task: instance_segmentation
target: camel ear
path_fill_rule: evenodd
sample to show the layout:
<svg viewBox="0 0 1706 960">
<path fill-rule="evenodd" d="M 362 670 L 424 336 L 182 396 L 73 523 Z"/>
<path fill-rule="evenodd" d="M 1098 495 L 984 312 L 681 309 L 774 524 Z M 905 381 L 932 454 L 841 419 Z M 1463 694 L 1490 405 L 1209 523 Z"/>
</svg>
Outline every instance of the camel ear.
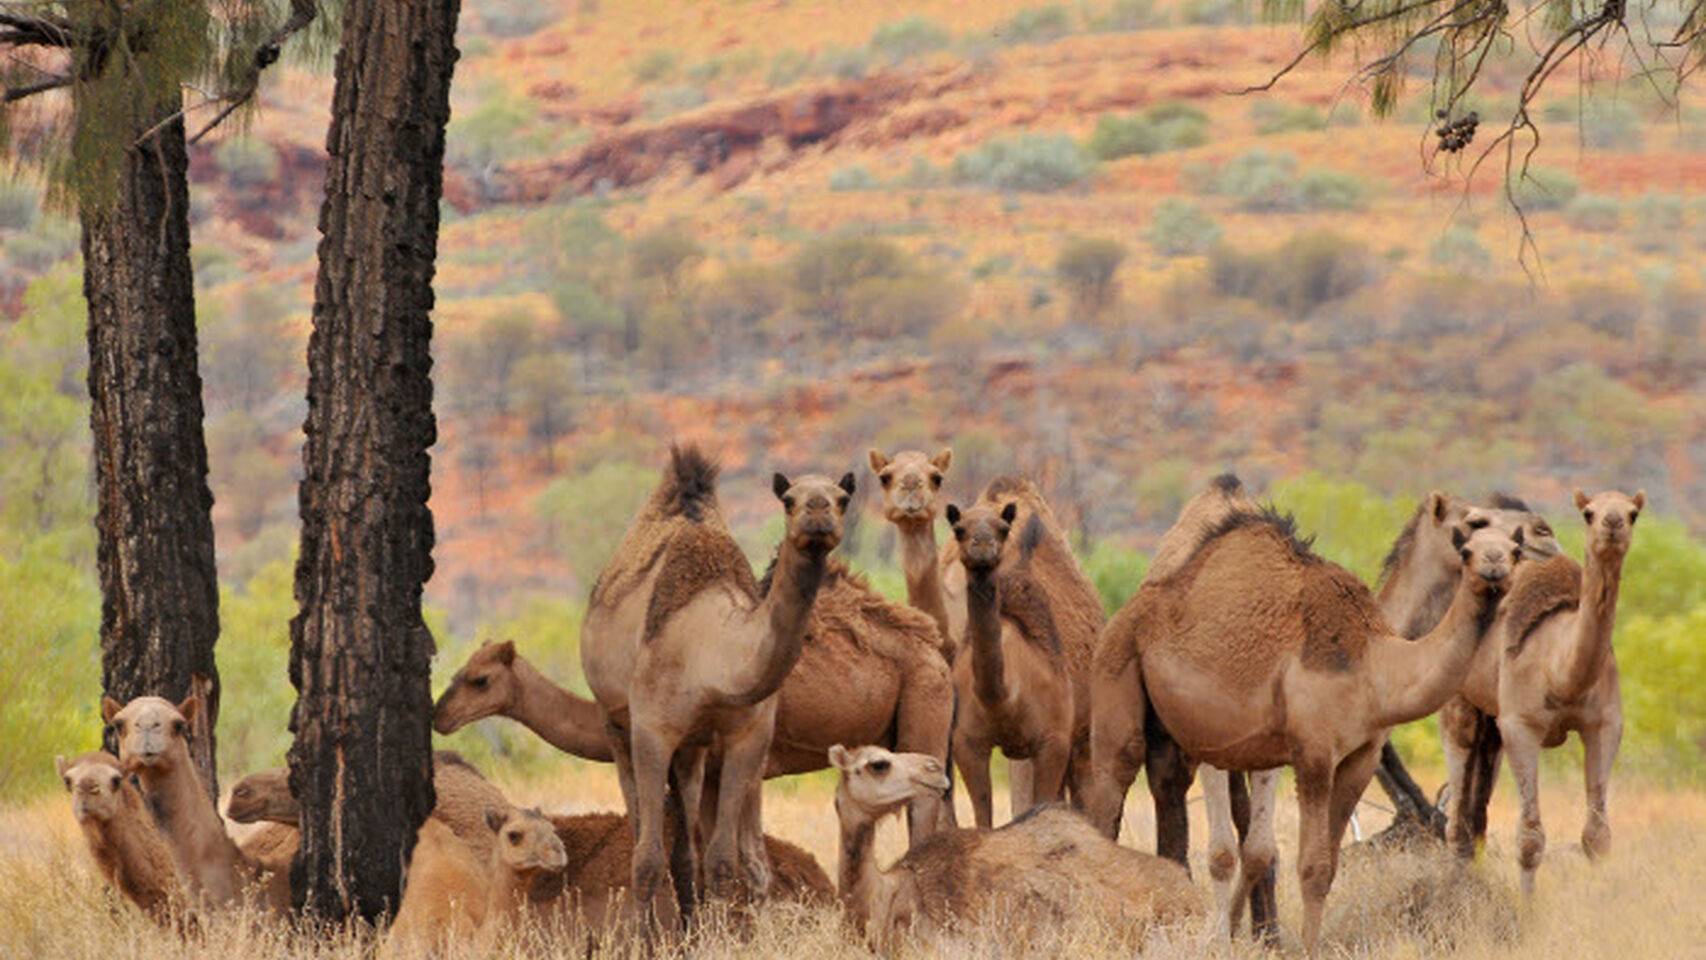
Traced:
<svg viewBox="0 0 1706 960">
<path fill-rule="evenodd" d="M 960 522 L 961 516 L 961 512 L 957 505 L 951 503 L 946 506 L 945 515 L 950 525 L 956 525 Z"/>
<path fill-rule="evenodd" d="M 880 451 L 871 447 L 868 451 L 868 460 L 870 468 L 873 473 L 880 474 L 882 470 L 888 466 L 890 459 Z"/>
<path fill-rule="evenodd" d="M 773 474 L 772 484 L 774 495 L 779 499 L 784 498 L 789 489 L 791 489 L 792 484 L 784 474 L 777 472 Z"/>
<path fill-rule="evenodd" d="M 66 758 L 62 755 L 56 755 L 54 762 L 57 774 L 62 780 L 66 775 L 69 768 L 69 764 Z"/>
<path fill-rule="evenodd" d="M 505 665 L 509 665 L 513 663 L 515 656 L 515 647 L 513 641 L 506 640 L 495 645 L 493 653 L 497 661 Z"/>
<path fill-rule="evenodd" d="M 1453 527 L 1452 532 L 1452 541 L 1454 549 L 1461 550 L 1469 538 L 1461 527 Z"/>
<path fill-rule="evenodd" d="M 1449 504 L 1446 495 L 1437 490 L 1429 493 L 1426 500 L 1427 511 L 1433 518 L 1436 524 L 1443 522 L 1447 514 Z"/>
<path fill-rule="evenodd" d="M 1523 544 L 1525 540 L 1525 533 L 1523 527 L 1518 526 L 1514 533 L 1514 542 L 1519 546 Z"/>
<path fill-rule="evenodd" d="M 177 709 L 187 723 L 193 724 L 200 707 L 200 699 L 197 694 L 192 693 L 177 705 Z"/>
<path fill-rule="evenodd" d="M 846 472 L 841 479 L 838 484 L 843 491 L 850 496 L 855 492 L 856 486 L 855 475 L 851 472 Z"/>
<path fill-rule="evenodd" d="M 1643 489 L 1636 492 L 1632 501 L 1637 511 L 1644 508 L 1646 501 L 1646 497 Z"/>
<path fill-rule="evenodd" d="M 944 448 L 931 459 L 932 465 L 942 472 L 946 473 L 951 465 L 953 454 L 951 448 Z"/>
<path fill-rule="evenodd" d="M 494 833 L 499 831 L 508 818 L 505 812 L 496 808 L 487 808 L 485 812 L 485 821 L 487 825 Z"/>
<path fill-rule="evenodd" d="M 1009 502 L 1003 509 L 1000 516 L 1004 522 L 1010 525 L 1016 520 L 1017 512 L 1017 506 L 1016 502 Z"/>
<path fill-rule="evenodd" d="M 828 750 L 828 757 L 831 765 L 837 769 L 847 771 L 853 769 L 854 761 L 851 752 L 841 744 L 835 744 Z"/>
<path fill-rule="evenodd" d="M 1573 499 L 1574 504 L 1578 510 L 1582 510 L 1586 508 L 1591 501 L 1580 488 L 1574 490 Z"/>
<path fill-rule="evenodd" d="M 111 724 L 114 718 L 124 707 L 109 696 L 102 696 L 101 707 L 103 722 L 107 724 Z"/>
</svg>

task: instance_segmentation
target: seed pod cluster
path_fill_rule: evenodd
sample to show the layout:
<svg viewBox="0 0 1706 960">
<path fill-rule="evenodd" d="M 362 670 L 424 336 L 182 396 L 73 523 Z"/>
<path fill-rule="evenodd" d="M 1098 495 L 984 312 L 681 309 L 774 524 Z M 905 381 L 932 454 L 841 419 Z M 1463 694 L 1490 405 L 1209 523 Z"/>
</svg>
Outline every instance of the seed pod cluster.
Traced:
<svg viewBox="0 0 1706 960">
<path fill-rule="evenodd" d="M 1478 112 L 1472 111 L 1455 120 L 1445 122 L 1449 114 L 1441 109 L 1435 117 L 1443 122 L 1435 130 L 1440 142 L 1439 149 L 1444 152 L 1451 153 L 1459 152 L 1472 142 L 1479 122 Z"/>
</svg>

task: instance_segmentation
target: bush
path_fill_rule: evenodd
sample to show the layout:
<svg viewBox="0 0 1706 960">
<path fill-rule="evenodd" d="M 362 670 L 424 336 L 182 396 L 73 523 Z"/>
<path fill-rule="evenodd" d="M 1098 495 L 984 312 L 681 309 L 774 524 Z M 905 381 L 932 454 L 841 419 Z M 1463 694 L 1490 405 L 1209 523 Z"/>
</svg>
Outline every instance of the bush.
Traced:
<svg viewBox="0 0 1706 960">
<path fill-rule="evenodd" d="M 1299 183 L 1300 202 L 1303 207 L 1310 210 L 1358 210 L 1366 206 L 1367 186 L 1361 178 L 1349 173 L 1329 170 L 1312 170 L 1304 175 Z"/>
<path fill-rule="evenodd" d="M 1620 228 L 1622 219 L 1622 205 L 1615 197 L 1593 194 L 1582 194 L 1573 199 L 1565 209 L 1566 220 L 1573 228 L 1592 233 L 1613 233 Z"/>
<path fill-rule="evenodd" d="M 1564 209 L 1579 192 L 1579 184 L 1575 177 L 1565 171 L 1544 167 L 1532 167 L 1525 173 L 1512 174 L 1518 178 L 1511 186 L 1517 205 L 1525 211 L 1548 211 Z"/>
<path fill-rule="evenodd" d="M 1130 155 L 1146 155 L 1164 151 L 1195 147 L 1207 142 L 1208 122 L 1204 114 L 1189 105 L 1163 104 L 1141 114 L 1116 115 L 1108 114 L 1102 116 L 1085 147 L 1099 160 L 1111 160 Z"/>
<path fill-rule="evenodd" d="M 446 162 L 470 174 L 478 174 L 492 166 L 535 151 L 539 145 L 539 138 L 527 136 L 527 132 L 538 120 L 537 108 L 531 100 L 511 94 L 502 88 L 494 87 L 486 90 L 472 110 L 455 112 L 446 129 Z"/>
<path fill-rule="evenodd" d="M 1020 10 L 1006 22 L 994 28 L 993 33 L 998 41 L 1005 44 L 1040 44 L 1052 42 L 1070 34 L 1072 27 L 1071 15 L 1064 5 L 1052 4 L 1047 6 Z"/>
<path fill-rule="evenodd" d="M 687 271 L 702 261 L 705 255 L 703 248 L 693 236 L 679 227 L 667 226 L 651 230 L 636 237 L 628 247 L 630 267 L 633 276 L 640 281 L 658 281 L 671 296 L 679 295 L 684 282 Z"/>
<path fill-rule="evenodd" d="M 1214 191 L 1231 197 L 1241 209 L 1259 212 L 1275 212 L 1296 210 L 1303 206 L 1295 156 L 1288 153 L 1277 153 L 1256 149 L 1228 161 L 1214 177 Z"/>
<path fill-rule="evenodd" d="M 61 260 L 76 254 L 79 246 L 79 232 L 74 223 L 55 217 L 50 217 L 38 222 L 32 230 L 16 234 L 8 238 L 3 249 L 6 261 L 15 269 L 29 273 L 42 273 Z"/>
<path fill-rule="evenodd" d="M 1687 211 L 1685 201 L 1677 195 L 1647 192 L 1631 204 L 1633 241 L 1637 249 L 1648 253 L 1673 250 L 1683 237 L 1686 229 Z"/>
<path fill-rule="evenodd" d="M 1586 102 L 1579 118 L 1581 142 L 1585 149 L 1611 151 L 1639 151 L 1643 142 L 1643 128 L 1640 114 L 1633 105 L 1625 101 L 1594 98 Z"/>
<path fill-rule="evenodd" d="M 1055 276 L 1070 292 L 1076 311 L 1087 317 L 1097 316 L 1111 304 L 1117 296 L 1116 274 L 1127 255 L 1126 247 L 1118 241 L 1104 238 L 1078 238 L 1067 241 L 1055 262 Z"/>
<path fill-rule="evenodd" d="M 0 181 L 0 230 L 25 231 L 32 227 L 36 221 L 39 211 L 38 191 L 31 185 L 17 181 Z"/>
<path fill-rule="evenodd" d="M 518 38 L 530 35 L 555 21 L 560 14 L 557 5 L 540 3 L 535 0 L 484 0 L 479 6 L 480 21 L 488 33 L 500 38 Z M 465 49 L 465 53 L 471 56 L 473 52 Z"/>
<path fill-rule="evenodd" d="M 876 177 L 870 173 L 868 169 L 861 165 L 852 165 L 835 170 L 828 179 L 828 186 L 833 191 L 850 192 L 876 189 L 880 185 Z"/>
<path fill-rule="evenodd" d="M 1261 136 L 1299 131 L 1317 131 L 1328 127 L 1328 118 L 1319 108 L 1305 104 L 1289 104 L 1274 100 L 1263 99 L 1254 103 L 1249 112 L 1256 131 Z"/>
<path fill-rule="evenodd" d="M 913 15 L 900 20 L 878 25 L 869 42 L 869 48 L 875 54 L 891 63 L 896 63 L 947 47 L 951 43 L 952 37 L 948 30 L 936 22 L 921 15 Z"/>
<path fill-rule="evenodd" d="M 1144 30 L 1163 25 L 1167 19 L 1155 10 L 1154 0 L 1114 0 L 1103 13 L 1087 15 L 1086 26 L 1094 32 L 1128 32 Z"/>
<path fill-rule="evenodd" d="M 652 119 L 661 119 L 697 108 L 705 104 L 709 98 L 702 88 L 692 85 L 672 85 L 648 90 L 645 96 L 647 116 Z"/>
<path fill-rule="evenodd" d="M 1219 225 L 1197 205 L 1178 198 L 1169 198 L 1159 203 L 1144 236 L 1157 253 L 1170 257 L 1200 255 L 1209 251 L 1220 241 L 1222 231 Z"/>
<path fill-rule="evenodd" d="M 1444 231 L 1430 246 L 1430 260 L 1437 265 L 1463 273 L 1478 273 L 1490 266 L 1491 256 L 1473 229 L 1463 226 L 1453 226 Z"/>
<path fill-rule="evenodd" d="M 1567 287 L 1564 298 L 1564 312 L 1569 319 L 1614 337 L 1628 337 L 1633 334 L 1643 312 L 1644 300 L 1640 289 L 1632 283 L 1598 279 L 1584 279 L 1573 282 Z"/>
<path fill-rule="evenodd" d="M 891 242 L 883 239 L 853 235 L 841 235 L 813 241 L 796 253 L 790 264 L 791 283 L 801 312 L 834 326 L 849 319 L 850 294 L 857 284 L 875 278 L 896 278 L 906 274 L 906 256 Z"/>
<path fill-rule="evenodd" d="M 935 328 L 951 319 L 963 309 L 967 293 L 961 285 L 945 281 L 942 277 L 916 274 L 897 277 L 877 277 L 864 280 L 854 285 L 848 295 L 848 326 L 857 334 L 877 338 L 912 337 L 927 338 Z"/>
<path fill-rule="evenodd" d="M 279 173 L 279 162 L 276 150 L 267 142 L 251 137 L 238 137 L 223 141 L 214 149 L 215 160 L 232 185 L 240 189 L 263 186 L 274 181 Z"/>
<path fill-rule="evenodd" d="M 824 50 L 817 59 L 815 66 L 819 72 L 844 80 L 861 80 L 869 71 L 869 54 L 862 48 L 835 47 Z"/>
<path fill-rule="evenodd" d="M 1209 273 L 1212 288 L 1222 296 L 1243 298 L 1295 317 L 1302 317 L 1331 302 L 1356 292 L 1377 279 L 1377 264 L 1363 245 L 1332 232 L 1319 231 L 1295 236 L 1271 251 L 1248 253 L 1220 245 L 1210 254 Z"/>
<path fill-rule="evenodd" d="M 1091 550 L 1083 558 L 1084 571 L 1094 585 L 1107 613 L 1111 615 L 1135 594 L 1149 567 L 1150 559 L 1146 554 L 1117 546 L 1105 540 L 1096 542 Z"/>
<path fill-rule="evenodd" d="M 655 48 L 650 50 L 637 61 L 633 68 L 634 78 L 640 83 L 651 83 L 667 79 L 675 74 L 679 60 L 679 55 L 675 50 L 663 48 Z"/>
<path fill-rule="evenodd" d="M 1071 138 L 1064 135 L 1023 134 L 989 141 L 970 152 L 956 158 L 951 169 L 954 182 L 1010 191 L 1043 192 L 1061 189 L 1081 182 L 1092 172 L 1093 162 Z"/>
</svg>

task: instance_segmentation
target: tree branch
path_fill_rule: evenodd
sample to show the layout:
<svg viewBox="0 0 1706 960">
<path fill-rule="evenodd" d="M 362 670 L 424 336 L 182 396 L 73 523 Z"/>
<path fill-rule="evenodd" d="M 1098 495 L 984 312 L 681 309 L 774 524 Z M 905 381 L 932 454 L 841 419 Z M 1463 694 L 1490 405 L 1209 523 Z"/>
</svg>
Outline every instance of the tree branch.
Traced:
<svg viewBox="0 0 1706 960">
<path fill-rule="evenodd" d="M 32 83 L 0 89 L 0 103 L 12 103 L 40 93 L 69 86 L 73 82 L 73 78 L 67 75 L 52 75 L 46 79 Z"/>
<path fill-rule="evenodd" d="M 0 42 L 16 46 L 34 45 L 65 48 L 75 45 L 74 28 L 69 22 L 56 17 L 16 14 L 0 10 L 0 27 L 9 28 L 0 34 Z"/>
<path fill-rule="evenodd" d="M 251 65 L 241 85 L 219 97 L 227 103 L 214 117 L 187 141 L 191 145 L 196 144 L 238 109 L 251 100 L 258 90 L 262 72 L 279 59 L 285 41 L 311 24 L 319 12 L 316 0 L 290 0 L 290 10 L 284 22 L 255 50 Z"/>
</svg>

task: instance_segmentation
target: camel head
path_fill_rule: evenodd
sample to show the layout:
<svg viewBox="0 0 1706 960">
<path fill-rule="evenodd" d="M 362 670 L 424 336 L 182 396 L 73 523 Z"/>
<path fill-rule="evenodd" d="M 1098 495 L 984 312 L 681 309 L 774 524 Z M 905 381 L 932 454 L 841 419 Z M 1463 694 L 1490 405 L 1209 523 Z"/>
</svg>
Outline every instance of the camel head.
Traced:
<svg viewBox="0 0 1706 960">
<path fill-rule="evenodd" d="M 855 487 L 854 475 L 849 471 L 838 482 L 814 473 L 791 481 L 784 474 L 776 473 L 773 478 L 773 491 L 785 508 L 786 541 L 803 553 L 825 555 L 838 545 L 843 534 L 843 519 Z"/>
<path fill-rule="evenodd" d="M 1500 529 L 1509 535 L 1519 528 L 1524 532 L 1524 557 L 1530 560 L 1544 559 L 1559 554 L 1561 548 L 1549 523 L 1520 499 L 1504 493 L 1495 492 L 1490 496 L 1487 504 L 1473 506 L 1467 511 L 1463 523 L 1471 530 L 1492 526 Z"/>
<path fill-rule="evenodd" d="M 140 768 L 150 768 L 161 773 L 170 773 L 176 757 L 188 758 L 187 748 L 190 726 L 201 706 L 199 698 L 193 693 L 176 706 L 163 698 L 152 696 L 138 697 L 122 707 L 110 697 L 102 697 L 102 717 L 117 739 L 120 759 L 125 769 L 133 772 Z"/>
<path fill-rule="evenodd" d="M 518 699 L 520 685 L 514 673 L 515 648 L 512 640 L 498 643 L 483 643 L 453 677 L 435 705 L 433 727 L 438 734 L 448 735 L 474 721 L 502 713 L 514 706 Z"/>
<path fill-rule="evenodd" d="M 54 759 L 57 771 L 73 801 L 73 815 L 80 823 L 108 821 L 118 814 L 123 801 L 122 794 L 125 787 L 125 775 L 117 758 L 101 750 L 68 759 L 60 755 Z"/>
<path fill-rule="evenodd" d="M 503 867 L 515 874 L 525 876 L 539 873 L 560 871 L 568 865 L 566 851 L 550 820 L 535 809 L 512 808 L 508 810 L 487 809 L 486 824 L 497 834 L 498 840 L 494 847 L 494 855 Z"/>
<path fill-rule="evenodd" d="M 1523 555 L 1525 534 L 1521 526 L 1509 534 L 1491 527 L 1469 530 L 1460 527 L 1453 530 L 1453 542 L 1457 550 L 1466 575 L 1474 575 L 1479 583 L 1501 591 Z"/>
<path fill-rule="evenodd" d="M 299 822 L 299 806 L 289 792 L 287 768 L 275 768 L 251 774 L 238 781 L 232 788 L 226 806 L 226 816 L 237 823 L 250 823 L 269 821 L 293 824 Z"/>
<path fill-rule="evenodd" d="M 960 548 L 960 556 L 968 571 L 991 571 L 999 564 L 1002 550 L 1018 512 L 1018 504 L 1010 501 L 998 509 L 981 503 L 962 510 L 954 504 L 947 505 L 946 515 Z"/>
<path fill-rule="evenodd" d="M 892 458 L 873 448 L 868 453 L 869 463 L 881 486 L 885 513 L 888 520 L 897 524 L 934 522 L 937 510 L 937 499 L 947 471 L 952 461 L 952 450 L 946 447 L 933 456 L 914 450 L 901 451 Z"/>
<path fill-rule="evenodd" d="M 1574 494 L 1574 502 L 1588 527 L 1589 551 L 1597 555 L 1621 555 L 1627 551 L 1632 541 L 1633 528 L 1645 503 L 1645 491 L 1639 491 L 1631 497 L 1614 490 L 1605 491 L 1591 498 L 1578 489 Z"/>
<path fill-rule="evenodd" d="M 950 780 L 941 760 L 933 756 L 916 753 L 897 753 L 875 746 L 849 748 L 838 744 L 831 747 L 828 754 L 831 764 L 842 774 L 837 793 L 837 806 L 849 803 L 869 817 L 877 818 L 899 810 L 916 798 L 943 796 L 949 788 Z"/>
</svg>

